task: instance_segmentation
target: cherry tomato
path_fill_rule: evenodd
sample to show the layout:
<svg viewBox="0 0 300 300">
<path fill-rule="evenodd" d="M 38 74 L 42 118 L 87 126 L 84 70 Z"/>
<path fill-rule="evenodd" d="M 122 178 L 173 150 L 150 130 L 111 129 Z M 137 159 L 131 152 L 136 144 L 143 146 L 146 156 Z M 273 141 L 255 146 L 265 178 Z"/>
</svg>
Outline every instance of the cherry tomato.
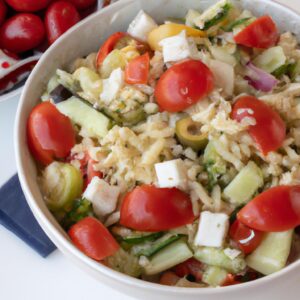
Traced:
<svg viewBox="0 0 300 300">
<path fill-rule="evenodd" d="M 261 152 L 265 155 L 271 151 L 275 151 L 279 149 L 282 145 L 286 137 L 286 126 L 284 122 L 278 113 L 262 101 L 259 100 L 252 96 L 243 96 L 237 100 L 237 101 L 234 105 L 232 113 L 232 118 L 240 122 L 246 117 L 250 117 L 256 119 L 256 125 L 249 127 L 248 131 L 251 136 L 257 144 Z"/>
<path fill-rule="evenodd" d="M 101 47 L 99 51 L 98 52 L 96 62 L 97 60 L 97 67 L 99 67 L 102 63 L 108 54 L 113 51 L 115 46 L 119 40 L 125 36 L 126 36 L 126 33 L 120 32 L 116 32 L 107 39 Z"/>
<path fill-rule="evenodd" d="M 233 241 L 235 241 L 238 246 L 245 254 L 249 254 L 255 250 L 260 244 L 263 238 L 264 234 L 263 232 L 252 229 L 246 226 L 237 220 L 231 225 L 230 232 L 230 236 Z"/>
<path fill-rule="evenodd" d="M 242 282 L 240 281 L 238 281 L 235 275 L 231 274 L 228 274 L 226 278 L 224 284 L 223 282 L 222 286 L 229 286 L 239 284 Z"/>
<path fill-rule="evenodd" d="M 52 0 L 6 0 L 6 1 L 15 11 L 24 12 L 35 12 L 43 9 L 47 7 Z"/>
<path fill-rule="evenodd" d="M 163 285 L 171 286 L 175 286 L 176 284 L 180 278 L 175 273 L 170 271 L 167 271 L 163 273 L 160 278 L 159 283 Z"/>
<path fill-rule="evenodd" d="M 270 16 L 264 16 L 259 18 L 249 25 L 243 30 L 237 34 L 234 38 L 237 44 L 238 44 L 253 48 L 260 48 L 264 49 L 269 48 L 273 46 L 277 43 L 279 37 L 279 33 L 276 25 Z"/>
<path fill-rule="evenodd" d="M 203 269 L 202 271 L 203 266 L 202 263 L 197 260 L 193 258 L 190 259 L 182 263 L 175 266 L 174 271 L 176 275 L 180 277 L 184 277 L 190 275 L 194 276 L 196 281 L 199 282 L 201 282 L 203 273 Z"/>
<path fill-rule="evenodd" d="M 155 90 L 155 97 L 161 109 L 171 112 L 178 112 L 182 111 L 201 100 L 211 92 L 214 86 L 213 74 L 207 66 L 200 61 L 194 60 L 187 60 L 187 61 L 177 64 L 168 69 L 161 77 L 159 80 Z"/>
<path fill-rule="evenodd" d="M 128 63 L 125 70 L 125 80 L 127 84 L 147 84 L 148 80 L 150 64 L 150 58 L 149 53 L 145 53 L 144 55 L 140 56 L 137 57 Z"/>
<path fill-rule="evenodd" d="M 80 16 L 74 5 L 68 2 L 64 1 L 58 1 L 50 5 L 46 12 L 45 21 L 48 39 L 50 44 L 54 43 L 60 36 L 73 26 L 80 21 Z"/>
<path fill-rule="evenodd" d="M 86 183 L 87 185 L 91 182 L 94 177 L 96 177 L 103 178 L 103 174 L 99 171 L 96 171 L 94 168 L 94 166 L 97 162 L 93 160 L 90 158 L 87 165 L 87 179 Z"/>
<path fill-rule="evenodd" d="M 41 19 L 37 16 L 33 14 L 25 13 L 17 14 L 6 21 L 3 25 L 0 30 L 0 47 L 8 50 L 15 53 L 18 53 L 30 50 L 40 45 L 43 41 L 45 37 L 45 30 L 44 25 Z"/>
<path fill-rule="evenodd" d="M 3 0 L 0 0 L 0 26 L 3 23 L 6 17 L 7 12 L 7 8 Z"/>
<path fill-rule="evenodd" d="M 279 232 L 292 229 L 300 225 L 300 185 L 295 186 L 278 186 L 270 189 L 257 196 L 244 207 L 240 211 L 237 216 L 238 220 L 245 225 L 256 230 L 267 232 Z"/>
<path fill-rule="evenodd" d="M 195 218 L 193 213 L 191 201 L 188 195 L 176 188 L 159 188 L 149 185 L 143 185 L 136 188 L 125 196 L 121 209 L 121 213 L 120 224 L 129 228 L 141 231 L 160 231 L 167 230 L 192 223 Z"/>
<path fill-rule="evenodd" d="M 89 8 L 94 5 L 97 1 L 98 0 L 65 0 L 71 3 L 79 10 L 83 10 Z"/>
<path fill-rule="evenodd" d="M 111 234 L 108 230 L 100 221 L 95 218 L 91 217 L 86 217 L 71 227 L 68 233 L 72 241 L 75 245 L 79 249 L 88 256 L 98 261 L 100 261 L 107 257 L 112 255 L 119 249 L 119 245 Z"/>
<path fill-rule="evenodd" d="M 75 144 L 75 132 L 69 118 L 60 113 L 54 105 L 49 102 L 43 102 L 35 107 L 30 114 L 27 124 L 27 132 L 28 146 L 36 160 L 45 165 L 47 165 L 53 162 L 54 158 L 66 158 L 69 154 L 71 149 Z"/>
</svg>

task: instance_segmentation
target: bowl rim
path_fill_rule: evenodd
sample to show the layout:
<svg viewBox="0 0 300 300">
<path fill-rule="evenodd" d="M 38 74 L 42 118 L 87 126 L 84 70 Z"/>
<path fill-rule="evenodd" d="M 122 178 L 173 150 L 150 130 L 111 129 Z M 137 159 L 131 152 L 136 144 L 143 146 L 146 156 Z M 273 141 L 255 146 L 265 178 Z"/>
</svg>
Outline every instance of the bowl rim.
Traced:
<svg viewBox="0 0 300 300">
<path fill-rule="evenodd" d="M 275 273 L 253 281 L 237 285 L 215 288 L 214 287 L 194 289 L 196 288 L 176 287 L 171 287 L 149 282 L 131 277 L 120 272 L 114 270 L 88 257 L 73 245 L 66 237 L 61 234 L 44 214 L 37 203 L 29 187 L 28 179 L 25 174 L 24 163 L 21 157 L 23 139 L 22 141 L 21 129 L 26 125 L 21 122 L 22 111 L 26 101 L 26 95 L 36 74 L 40 73 L 40 66 L 44 65 L 52 51 L 57 45 L 67 41 L 69 36 L 80 27 L 88 23 L 112 10 L 117 10 L 126 4 L 138 2 L 140 0 L 121 0 L 106 7 L 83 20 L 72 28 L 52 45 L 49 48 L 41 58 L 27 80 L 23 89 L 21 97 L 18 106 L 16 117 L 14 135 L 15 154 L 18 173 L 22 189 L 25 195 L 27 201 L 33 213 L 41 227 L 60 250 L 65 254 L 67 254 L 90 268 L 94 271 L 99 272 L 103 275 L 131 287 L 146 289 L 149 291 L 167 293 L 170 295 L 175 294 L 184 296 L 195 295 L 207 295 L 230 294 L 233 292 L 243 291 L 249 288 L 256 288 L 266 284 L 266 283 L 280 278 L 297 269 L 300 269 L 300 259 L 287 266 L 283 269 Z M 263 3 L 267 3 L 276 7 L 277 9 L 286 11 L 291 14 L 300 21 L 300 15 L 290 8 L 275 1 L 267 0 L 259 0 Z"/>
</svg>

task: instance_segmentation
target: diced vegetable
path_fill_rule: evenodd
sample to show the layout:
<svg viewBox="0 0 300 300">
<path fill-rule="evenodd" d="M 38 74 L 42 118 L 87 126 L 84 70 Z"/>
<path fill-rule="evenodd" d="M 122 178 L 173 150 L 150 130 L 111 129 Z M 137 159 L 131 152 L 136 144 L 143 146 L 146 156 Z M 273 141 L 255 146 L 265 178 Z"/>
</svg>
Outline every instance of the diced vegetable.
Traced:
<svg viewBox="0 0 300 300">
<path fill-rule="evenodd" d="M 158 232 L 156 233 L 151 233 L 131 235 L 124 238 L 123 239 L 124 242 L 130 245 L 135 245 L 147 242 L 152 242 L 156 240 L 161 237 L 162 237 L 163 233 L 164 232 Z"/>
<path fill-rule="evenodd" d="M 228 200 L 232 204 L 239 206 L 247 203 L 259 188 L 263 186 L 264 183 L 262 171 L 254 162 L 250 161 L 238 174 L 228 186 L 224 190 L 224 195 Z"/>
<path fill-rule="evenodd" d="M 57 104 L 68 99 L 74 95 L 67 89 L 62 85 L 60 83 L 58 86 L 53 89 L 50 93 L 50 99 L 54 101 L 55 104 Z M 48 98 L 47 100 L 49 100 Z"/>
<path fill-rule="evenodd" d="M 57 162 L 53 162 L 53 163 L 46 167 L 43 173 L 42 182 L 42 186 L 46 197 L 45 198 L 47 205 L 52 211 L 68 209 L 72 204 L 75 199 L 81 195 L 82 191 L 83 183 L 83 179 L 81 173 L 74 167 L 70 164 Z"/>
<path fill-rule="evenodd" d="M 219 46 L 213 45 L 215 46 L 210 46 L 209 49 L 215 59 L 221 62 L 223 62 L 232 66 L 234 66 L 237 64 L 237 60 L 234 55 L 229 52 L 224 46 Z"/>
<path fill-rule="evenodd" d="M 293 230 L 283 232 L 271 233 L 266 234 L 262 242 L 258 248 L 251 254 L 246 258 L 247 265 L 253 269 L 265 275 L 268 275 L 278 271 L 285 267 L 290 252 L 293 234 Z"/>
<path fill-rule="evenodd" d="M 203 264 L 194 258 L 191 258 L 175 266 L 174 271 L 176 275 L 182 278 L 182 277 L 186 277 L 190 275 L 192 275 L 197 282 L 201 282 L 202 281 L 203 271 Z"/>
<path fill-rule="evenodd" d="M 280 67 L 284 65 L 286 61 L 286 57 L 284 53 L 283 48 L 279 46 L 277 46 L 268 49 L 258 56 L 257 56 L 253 62 L 257 67 L 269 73 L 273 72 Z"/>
<path fill-rule="evenodd" d="M 69 73 L 59 69 L 56 71 L 57 75 L 57 81 L 67 89 L 74 95 L 76 95 L 79 90 L 81 89 L 78 81 L 77 81 L 73 78 L 72 74 L 69 74 Z"/>
<path fill-rule="evenodd" d="M 249 25 L 249 23 L 248 23 L 251 19 L 250 17 L 246 17 L 246 18 L 239 19 L 234 21 L 228 25 L 222 28 L 225 32 L 229 32 L 233 31 L 234 28 L 239 27 L 242 25 L 245 26 L 245 25 Z"/>
<path fill-rule="evenodd" d="M 100 73 L 102 78 L 109 78 L 110 74 L 115 70 L 119 68 L 123 69 L 124 70 L 127 63 L 127 61 L 125 55 L 121 50 L 115 49 L 107 55 L 102 64 L 100 68 Z"/>
<path fill-rule="evenodd" d="M 212 266 L 208 266 L 204 273 L 203 274 L 203 282 L 204 282 L 214 287 L 221 286 L 225 283 L 228 273 L 226 270 L 218 267 Z"/>
<path fill-rule="evenodd" d="M 235 274 L 239 273 L 245 269 L 246 267 L 246 263 L 243 257 L 238 257 L 232 260 L 225 254 L 223 249 L 218 248 L 204 247 L 198 247 L 195 252 L 194 257 L 201 262 L 211 266 L 214 266 L 222 268 L 226 270 Z"/>
<path fill-rule="evenodd" d="M 180 120 L 176 122 L 176 126 L 175 130 L 177 138 L 178 138 L 180 143 L 185 146 L 187 147 L 191 147 L 193 150 L 197 151 L 201 150 L 205 148 L 208 142 L 208 138 L 206 134 L 202 134 L 200 130 L 201 128 L 201 124 L 193 121 L 190 117 L 188 117 Z"/>
<path fill-rule="evenodd" d="M 153 256 L 149 263 L 145 267 L 145 273 L 148 275 L 153 275 L 169 269 L 189 259 L 194 255 L 187 245 L 183 240 L 178 240 L 165 248 Z"/>
<path fill-rule="evenodd" d="M 101 113 L 97 111 L 87 104 L 75 97 L 73 97 L 68 100 L 60 103 L 57 106 L 60 112 L 66 115 L 75 123 L 86 129 L 91 137 L 104 137 L 107 133 L 111 125 L 110 120 L 105 116 Z"/>
<path fill-rule="evenodd" d="M 196 10 L 192 9 L 189 9 L 185 19 L 185 23 L 186 25 L 191 27 L 195 27 L 196 24 L 195 23 L 196 19 L 201 16 L 201 13 Z"/>
</svg>

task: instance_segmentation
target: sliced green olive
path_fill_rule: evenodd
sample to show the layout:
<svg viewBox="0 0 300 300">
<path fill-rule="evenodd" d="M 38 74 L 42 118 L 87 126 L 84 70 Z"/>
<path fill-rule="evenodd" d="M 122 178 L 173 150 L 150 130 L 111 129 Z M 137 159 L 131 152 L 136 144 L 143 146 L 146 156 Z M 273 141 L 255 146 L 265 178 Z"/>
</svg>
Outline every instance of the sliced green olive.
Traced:
<svg viewBox="0 0 300 300">
<path fill-rule="evenodd" d="M 205 148 L 208 142 L 208 138 L 206 134 L 201 133 L 200 128 L 201 130 L 201 124 L 193 121 L 190 117 L 188 117 L 177 121 L 176 125 L 176 129 L 175 129 L 177 137 L 181 144 L 185 146 L 190 147 L 194 150 L 197 151 L 201 150 Z"/>
</svg>

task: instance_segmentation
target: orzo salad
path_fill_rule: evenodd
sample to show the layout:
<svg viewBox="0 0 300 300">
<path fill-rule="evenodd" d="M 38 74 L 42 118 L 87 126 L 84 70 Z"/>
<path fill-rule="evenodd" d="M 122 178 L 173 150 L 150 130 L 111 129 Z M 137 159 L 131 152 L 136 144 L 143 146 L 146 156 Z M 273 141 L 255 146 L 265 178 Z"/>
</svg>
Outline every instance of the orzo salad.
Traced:
<svg viewBox="0 0 300 300">
<path fill-rule="evenodd" d="M 225 286 L 251 281 L 276 272 L 299 257 L 300 191 L 300 49 L 294 35 L 289 32 L 280 32 L 271 16 L 254 16 L 250 11 L 240 9 L 228 0 L 223 0 L 203 12 L 190 9 L 183 19 L 169 19 L 160 25 L 144 11 L 140 11 L 125 32 L 114 33 L 101 46 L 99 51 L 78 59 L 66 70 L 57 69 L 39 103 L 32 111 L 28 120 L 27 132 L 28 144 L 32 154 L 38 163 L 38 179 L 46 204 L 76 246 L 89 257 L 115 270 L 143 280 L 174 286 L 199 288 Z"/>
</svg>

